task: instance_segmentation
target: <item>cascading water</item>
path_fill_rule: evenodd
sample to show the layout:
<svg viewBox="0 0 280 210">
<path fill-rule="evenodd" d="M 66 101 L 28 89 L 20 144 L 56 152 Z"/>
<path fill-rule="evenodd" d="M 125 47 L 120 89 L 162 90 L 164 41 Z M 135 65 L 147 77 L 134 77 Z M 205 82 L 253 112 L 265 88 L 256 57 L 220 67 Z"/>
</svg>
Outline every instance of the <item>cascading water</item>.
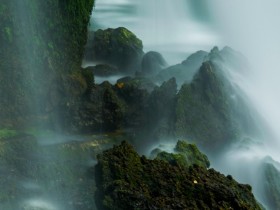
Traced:
<svg viewBox="0 0 280 210">
<path fill-rule="evenodd" d="M 226 149 L 224 153 L 211 161 L 214 167 L 222 171 L 233 175 L 241 181 L 253 185 L 253 190 L 259 200 L 266 204 L 264 184 L 262 185 L 262 174 L 258 175 L 264 163 L 272 163 L 279 171 L 279 165 L 273 160 L 280 161 L 278 153 L 280 133 L 278 128 L 280 116 L 278 109 L 280 101 L 277 95 L 279 88 L 277 67 L 278 69 L 279 42 L 278 38 L 280 33 L 275 27 L 280 19 L 276 6 L 280 4 L 274 1 L 272 6 L 259 0 L 254 2 L 255 9 L 251 7 L 253 2 L 225 2 L 221 0 L 206 1 L 176 0 L 145 0 L 138 2 L 131 0 L 97 0 L 92 21 L 92 29 L 123 26 L 128 28 L 143 40 L 145 51 L 154 50 L 162 53 L 170 64 L 178 63 L 185 59 L 190 53 L 199 50 L 209 50 L 215 45 L 229 45 L 245 53 L 251 63 L 251 71 L 244 73 L 225 67 L 227 77 L 247 99 L 261 117 L 264 122 L 256 122 L 262 126 L 267 124 L 271 131 L 245 145 L 240 141 Z M 0 180 L 4 190 L 10 193 L 12 202 L 16 199 L 16 203 L 0 203 L 0 208 L 13 210 L 18 209 L 30 210 L 37 209 L 51 210 L 76 209 L 94 209 L 94 203 L 92 194 L 94 186 L 92 179 L 87 179 L 87 169 L 95 164 L 90 155 L 89 147 L 93 147 L 96 142 L 89 142 L 79 136 L 62 136 L 53 133 L 41 136 L 37 132 L 38 142 L 31 146 L 24 142 L 27 148 L 19 148 L 17 138 L 6 155 L 2 148 L 6 142 L 1 142 L 0 153 L 4 158 L 1 163 L 0 173 L 7 173 L 7 181 Z M 33 37 L 29 37 L 29 32 L 40 29 L 29 16 L 33 11 L 25 5 L 25 1 L 21 0 L 17 6 L 19 11 L 15 11 L 16 21 L 24 24 L 19 24 L 23 42 L 17 43 L 21 53 L 25 59 L 25 68 L 30 70 L 20 82 L 28 82 L 30 78 L 35 79 L 26 91 L 30 93 L 29 109 L 37 113 L 42 112 L 42 104 L 46 103 L 44 99 L 45 90 L 36 91 L 41 81 L 36 81 L 37 76 L 43 78 L 40 71 L 44 67 L 34 61 L 36 53 L 33 52 L 34 57 L 29 57 L 29 51 L 37 47 L 28 45 L 33 42 Z M 19 154 L 19 159 L 15 162 L 8 156 L 17 156 L 19 151 L 24 151 L 29 150 L 28 154 Z M 269 11 L 266 17 L 258 16 L 264 11 Z M 53 48 L 52 43 L 48 43 L 48 48 Z M 5 29 L 8 35 L 10 29 Z M 81 141 L 72 141 L 77 139 Z"/>
<path fill-rule="evenodd" d="M 53 78 L 55 73 L 47 71 L 47 67 L 43 60 L 47 57 L 49 64 L 52 62 L 48 53 L 49 48 L 54 48 L 53 42 L 45 43 L 51 34 L 47 34 L 40 18 L 48 16 L 47 12 L 42 10 L 42 6 L 38 1 L 18 0 L 8 3 L 11 14 L 13 20 L 13 24 L 7 26 L 7 33 L 10 35 L 11 43 L 15 43 L 15 52 L 18 53 L 17 67 L 20 73 L 14 73 L 22 76 L 14 77 L 11 76 L 12 80 L 16 78 L 20 88 L 19 96 L 8 93 L 15 102 L 24 104 L 27 108 L 19 109 L 24 114 L 30 114 L 32 117 L 25 119 L 25 123 L 17 130 L 1 129 L 5 137 L 10 132 L 11 139 L 1 136 L 0 151 L 0 181 L 1 185 L 0 200 L 0 209 L 11 210 L 19 209 L 24 210 L 55 210 L 87 208 L 94 209 L 94 201 L 89 201 L 85 204 L 81 197 L 86 197 L 84 189 L 89 187 L 84 184 L 85 177 L 88 167 L 92 165 L 90 155 L 87 151 L 81 149 L 81 154 L 78 158 L 71 145 L 75 138 L 81 140 L 81 137 L 68 136 L 50 131 L 51 126 L 44 123 L 44 116 L 46 113 L 46 107 L 49 87 L 47 82 Z M 34 19 L 34 15 L 38 11 L 43 15 L 38 17 L 38 19 Z M 1 9 L 8 7 L 1 2 L 0 5 Z M 22 103 L 21 98 L 27 98 L 26 103 Z M 51 116 L 58 120 L 59 116 Z M 20 37 L 17 39 L 13 37 Z"/>
<path fill-rule="evenodd" d="M 91 25 L 94 30 L 100 28 L 102 29 L 110 27 L 115 28 L 121 26 L 126 27 L 138 36 L 143 42 L 145 51 L 155 50 L 163 54 L 166 58 L 169 64 L 175 64 L 180 62 L 186 58 L 191 53 L 198 50 L 209 50 L 213 47 L 213 43 L 218 44 L 220 43 L 219 37 L 211 27 L 208 22 L 207 9 L 200 11 L 199 4 L 194 1 L 177 0 L 175 4 L 168 0 L 146 0 L 139 2 L 128 0 L 119 0 L 115 1 L 111 0 L 100 0 L 96 2 Z"/>
<path fill-rule="evenodd" d="M 144 42 L 144 51 L 155 50 L 163 54 L 169 63 L 178 63 L 185 59 L 186 55 L 197 50 L 208 50 L 215 45 L 228 45 L 245 54 L 249 61 L 251 67 L 245 72 L 241 72 L 236 69 L 228 69 L 227 77 L 242 93 L 260 116 L 255 122 L 261 126 L 268 126 L 268 131 L 248 145 L 240 142 L 226 150 L 224 154 L 211 161 L 214 167 L 226 173 L 231 174 L 241 181 L 251 184 L 254 192 L 260 201 L 266 204 L 263 172 L 262 163 L 270 162 L 268 156 L 275 160 L 280 161 L 279 152 L 280 140 L 279 124 L 280 114 L 279 110 L 280 102 L 278 94 L 280 90 L 279 81 L 279 42 L 280 30 L 276 27 L 280 20 L 278 9 L 280 5 L 277 1 L 264 2 L 260 0 L 256 1 L 237 1 L 231 2 L 219 0 L 209 1 L 189 1 L 179 0 L 175 2 L 168 0 L 149 0 L 138 2 L 127 0 L 120 1 L 100 0 L 96 2 L 96 11 L 93 16 L 92 25 L 94 29 L 101 28 L 125 26 L 139 36 Z"/>
</svg>

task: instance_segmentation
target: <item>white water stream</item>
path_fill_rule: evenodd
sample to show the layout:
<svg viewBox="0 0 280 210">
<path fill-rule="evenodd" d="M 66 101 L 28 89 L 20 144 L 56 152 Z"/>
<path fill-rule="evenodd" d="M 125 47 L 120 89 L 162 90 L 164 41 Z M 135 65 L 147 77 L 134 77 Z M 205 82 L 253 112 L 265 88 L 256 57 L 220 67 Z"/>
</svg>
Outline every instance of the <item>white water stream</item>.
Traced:
<svg viewBox="0 0 280 210">
<path fill-rule="evenodd" d="M 246 94 L 254 109 L 258 111 L 263 120 L 262 124 L 267 124 L 271 131 L 267 138 L 255 139 L 259 144 L 252 144 L 245 149 L 237 145 L 224 154 L 221 161 L 213 161 L 211 165 L 225 173 L 231 174 L 240 181 L 253 185 L 253 190 L 257 198 L 265 203 L 261 184 L 259 168 L 264 157 L 269 156 L 279 162 L 280 158 L 279 152 L 280 146 L 280 72 L 280 31 L 279 27 L 280 19 L 280 2 L 276 0 L 263 1 L 259 0 L 236 0 L 232 1 L 216 0 L 209 1 L 205 0 L 145 0 L 141 1 L 125 0 L 97 0 L 92 19 L 92 29 L 124 26 L 136 34 L 143 41 L 144 51 L 154 50 L 162 53 L 170 64 L 179 63 L 186 58 L 188 54 L 200 50 L 209 50 L 215 45 L 221 47 L 227 45 L 243 53 L 248 59 L 252 69 L 242 73 L 233 72 L 230 79 Z"/>
</svg>

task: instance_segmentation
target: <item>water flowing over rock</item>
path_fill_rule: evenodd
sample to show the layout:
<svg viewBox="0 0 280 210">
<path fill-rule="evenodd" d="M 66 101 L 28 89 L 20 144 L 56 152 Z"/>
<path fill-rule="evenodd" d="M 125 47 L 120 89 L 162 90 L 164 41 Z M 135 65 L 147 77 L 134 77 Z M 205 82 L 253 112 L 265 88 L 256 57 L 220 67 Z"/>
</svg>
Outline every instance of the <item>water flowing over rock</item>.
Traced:
<svg viewBox="0 0 280 210">
<path fill-rule="evenodd" d="M 0 97 L 1 95 L 0 107 L 1 123 L 20 126 L 28 115 L 40 115 L 41 119 L 51 111 L 54 111 L 62 107 L 65 111 L 67 103 L 73 103 L 77 97 L 76 90 L 73 86 L 84 89 L 85 84 L 85 80 L 82 75 L 80 66 L 82 61 L 84 46 L 87 39 L 87 29 L 94 0 L 84 1 L 68 1 L 58 0 L 36 1 L 18 0 L 7 1 L 1 0 L 0 18 L 1 17 L 0 25 L 2 29 L 0 33 L 1 40 L 0 61 Z M 84 92 L 78 90 L 79 93 Z M 55 99 L 59 97 L 59 101 Z M 48 120 L 49 124 L 51 119 Z"/>
<path fill-rule="evenodd" d="M 176 119 L 176 136 L 197 140 L 197 144 L 204 145 L 207 150 L 215 150 L 220 149 L 240 138 L 240 135 L 256 135 L 261 134 L 261 132 L 253 119 L 258 114 L 251 108 L 243 94 L 238 88 L 238 86 L 231 82 L 230 71 L 238 70 L 231 65 L 238 65 L 240 54 L 239 57 L 232 53 L 224 54 L 225 49 L 220 51 L 215 47 L 204 59 L 205 60 L 199 70 L 195 75 L 191 83 L 182 86 L 177 96 Z M 233 52 L 228 49 L 228 52 Z"/>
</svg>

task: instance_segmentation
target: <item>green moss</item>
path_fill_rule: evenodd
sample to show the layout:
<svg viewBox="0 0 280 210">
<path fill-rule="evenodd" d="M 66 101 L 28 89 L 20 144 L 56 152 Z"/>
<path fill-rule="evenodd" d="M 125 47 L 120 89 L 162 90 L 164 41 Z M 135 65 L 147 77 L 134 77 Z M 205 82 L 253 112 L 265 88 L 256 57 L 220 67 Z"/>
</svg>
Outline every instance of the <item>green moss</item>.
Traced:
<svg viewBox="0 0 280 210">
<path fill-rule="evenodd" d="M 211 165 L 206 155 L 202 153 L 198 150 L 197 146 L 193 144 L 189 144 L 185 141 L 183 141 L 179 140 L 176 145 L 174 149 L 176 153 L 159 152 L 156 157 L 156 159 L 161 160 L 163 160 L 173 165 L 181 166 L 187 168 L 190 166 L 194 165 L 194 164 L 202 167 L 207 168 Z"/>
<path fill-rule="evenodd" d="M 171 164 L 172 165 L 177 165 L 177 166 L 179 165 L 185 167 L 187 167 L 191 165 L 191 164 L 187 162 L 183 154 L 177 154 L 164 152 L 160 152 L 157 156 L 156 159 L 161 160 L 163 160 Z"/>
<path fill-rule="evenodd" d="M 8 41 L 11 42 L 13 41 L 12 31 L 10 27 L 5 27 L 4 30 L 5 33 Z"/>
<path fill-rule="evenodd" d="M 235 180 L 227 178 L 213 169 L 207 169 L 196 165 L 186 168 L 179 165 L 172 165 L 164 161 L 158 160 L 149 160 L 144 157 L 140 157 L 129 144 L 123 142 L 122 144 L 111 149 L 103 152 L 103 154 L 98 156 L 98 163 L 95 169 L 96 173 L 97 193 L 95 199 L 99 209 L 114 210 L 130 209 L 135 210 L 145 209 L 149 210 L 156 209 L 211 209 L 215 210 L 226 209 L 250 209 L 261 210 L 248 186 L 239 184 Z M 180 155 L 175 155 L 174 158 L 180 159 Z"/>
<path fill-rule="evenodd" d="M 6 128 L 2 128 L 1 130 L 0 128 L 0 139 L 4 139 L 14 137 L 18 135 L 18 131 L 11 129 Z"/>
<path fill-rule="evenodd" d="M 143 53 L 143 48 L 142 41 L 137 38 L 132 32 L 125 28 L 119 27 L 120 28 L 113 29 L 109 28 L 105 30 L 100 29 L 95 32 L 94 37 L 92 49 L 93 55 L 94 60 L 115 66 L 122 72 L 130 73 L 134 73 L 140 66 L 140 61 L 142 57 Z"/>
<path fill-rule="evenodd" d="M 37 138 L 53 138 L 55 137 L 55 133 L 53 131 L 45 129 L 38 128 L 32 127 L 33 128 L 28 128 L 23 131 L 25 133 L 29 135 L 33 136 Z"/>
</svg>

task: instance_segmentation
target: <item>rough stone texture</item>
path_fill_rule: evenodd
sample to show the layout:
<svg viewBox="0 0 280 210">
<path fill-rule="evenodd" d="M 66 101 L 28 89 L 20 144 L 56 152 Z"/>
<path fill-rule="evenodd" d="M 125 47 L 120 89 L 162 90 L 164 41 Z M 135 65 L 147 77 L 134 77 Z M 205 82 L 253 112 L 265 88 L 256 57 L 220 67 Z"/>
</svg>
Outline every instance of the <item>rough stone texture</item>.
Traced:
<svg viewBox="0 0 280 210">
<path fill-rule="evenodd" d="M 208 170 L 202 167 L 196 165 L 186 168 L 180 165 L 173 166 L 166 162 L 157 160 L 149 160 L 144 157 L 140 157 L 129 144 L 123 142 L 120 146 L 116 146 L 112 149 L 105 151 L 103 154 L 98 156 L 98 163 L 96 167 L 96 181 L 98 190 L 96 196 L 96 201 L 100 209 L 110 210 L 111 209 L 118 210 L 129 209 L 134 210 L 139 209 L 160 209 L 164 210 L 181 209 L 246 209 L 255 210 L 260 209 L 251 191 L 251 186 L 239 184 L 230 176 L 226 177 L 213 169 Z"/>
<path fill-rule="evenodd" d="M 83 55 L 83 51 L 87 38 L 87 28 L 94 1 L 90 0 L 73 1 L 67 0 L 47 0 L 43 1 L 29 0 L 12 0 L 10 1 L 0 0 L 0 28 L 3 29 L 0 33 L 0 42 L 1 46 L 0 53 L 0 111 L 1 123 L 14 125 L 21 124 L 27 120 L 21 120 L 28 115 L 46 115 L 53 111 L 61 106 L 65 108 L 68 103 L 75 101 L 78 92 L 78 96 L 83 93 L 87 85 L 87 78 L 84 78 L 80 67 Z"/>
<path fill-rule="evenodd" d="M 157 154 L 156 159 L 161 160 L 167 161 L 168 162 L 172 165 L 180 165 L 186 167 L 188 167 L 195 164 L 201 167 L 207 168 L 210 167 L 210 163 L 207 157 L 207 156 L 200 152 L 195 144 L 189 144 L 185 141 L 183 141 L 179 140 L 176 145 L 174 149 L 175 153 L 169 153 L 164 151 Z"/>
<path fill-rule="evenodd" d="M 261 135 L 259 126 L 255 124 L 255 119 L 258 115 L 248 103 L 246 98 L 239 88 L 231 81 L 230 71 L 240 71 L 232 66 L 238 63 L 238 59 L 234 54 L 228 52 L 225 56 L 224 50 L 220 51 L 215 47 L 209 54 L 190 84 L 184 84 L 177 95 L 176 116 L 176 134 L 178 138 L 189 139 L 196 141 L 201 146 L 208 150 L 217 151 L 245 134 L 249 136 Z"/>
<path fill-rule="evenodd" d="M 94 34 L 94 38 L 92 46 L 93 56 L 93 61 L 97 61 L 115 66 L 119 69 L 120 72 L 124 73 L 128 73 L 132 74 L 140 68 L 140 64 L 143 54 L 143 48 L 142 41 L 137 38 L 132 32 L 127 29 L 123 27 L 120 27 L 116 29 L 111 29 L 111 28 L 104 30 L 98 29 Z"/>
</svg>

